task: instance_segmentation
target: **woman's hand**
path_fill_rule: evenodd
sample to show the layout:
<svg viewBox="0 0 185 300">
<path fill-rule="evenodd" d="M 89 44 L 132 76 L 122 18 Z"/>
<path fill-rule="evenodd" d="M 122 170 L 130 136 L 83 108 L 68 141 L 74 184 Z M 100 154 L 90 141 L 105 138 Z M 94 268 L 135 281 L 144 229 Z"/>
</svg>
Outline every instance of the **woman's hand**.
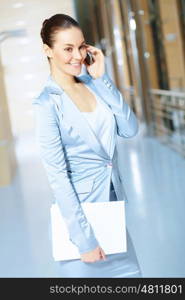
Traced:
<svg viewBox="0 0 185 300">
<path fill-rule="evenodd" d="M 104 74 L 105 70 L 104 55 L 102 51 L 99 48 L 86 44 L 86 50 L 92 54 L 93 55 L 94 63 L 90 65 L 88 65 L 84 59 L 84 63 L 86 66 L 88 73 L 95 79 L 102 76 Z"/>
<path fill-rule="evenodd" d="M 94 262 L 104 259 L 102 260 L 106 260 L 106 257 L 104 252 L 102 248 L 98 246 L 99 247 L 97 247 L 93 250 L 92 251 L 81 254 L 81 260 L 84 262 Z"/>
</svg>

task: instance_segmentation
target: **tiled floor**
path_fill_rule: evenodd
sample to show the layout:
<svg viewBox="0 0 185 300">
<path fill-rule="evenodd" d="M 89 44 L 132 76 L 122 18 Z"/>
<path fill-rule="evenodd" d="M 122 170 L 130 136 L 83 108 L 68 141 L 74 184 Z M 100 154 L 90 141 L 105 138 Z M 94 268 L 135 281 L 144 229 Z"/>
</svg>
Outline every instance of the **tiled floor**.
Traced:
<svg viewBox="0 0 185 300">
<path fill-rule="evenodd" d="M 131 139 L 125 139 L 118 137 L 119 166 L 128 196 L 127 213 L 127 225 L 133 240 L 144 277 L 185 277 L 185 216 L 185 160 L 177 153 L 150 137 L 143 137 L 139 134 Z M 52 261 L 51 250 L 48 235 L 49 210 L 52 193 L 47 183 L 47 179 L 38 157 L 33 131 L 20 137 L 16 144 L 16 150 L 19 168 L 11 186 L 0 188 L 0 277 L 57 277 L 55 266 Z"/>
</svg>

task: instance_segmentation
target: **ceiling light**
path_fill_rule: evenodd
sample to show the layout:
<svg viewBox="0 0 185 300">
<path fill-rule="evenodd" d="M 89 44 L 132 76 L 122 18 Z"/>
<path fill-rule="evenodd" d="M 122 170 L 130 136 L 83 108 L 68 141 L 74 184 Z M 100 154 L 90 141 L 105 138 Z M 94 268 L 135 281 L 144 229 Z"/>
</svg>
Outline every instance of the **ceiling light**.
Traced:
<svg viewBox="0 0 185 300">
<path fill-rule="evenodd" d="M 18 3 L 15 3 L 11 6 L 14 8 L 19 8 L 24 6 L 24 4 L 20 2 L 16 2 Z"/>
</svg>

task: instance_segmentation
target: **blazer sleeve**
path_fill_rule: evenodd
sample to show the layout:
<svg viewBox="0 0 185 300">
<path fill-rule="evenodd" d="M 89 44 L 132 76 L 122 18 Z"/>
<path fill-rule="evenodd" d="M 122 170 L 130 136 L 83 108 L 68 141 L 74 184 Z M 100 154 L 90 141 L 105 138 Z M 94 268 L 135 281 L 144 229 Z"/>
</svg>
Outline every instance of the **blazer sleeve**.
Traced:
<svg viewBox="0 0 185 300">
<path fill-rule="evenodd" d="M 64 154 L 62 141 L 53 105 L 50 101 L 42 101 L 37 98 L 33 102 L 34 108 L 35 124 L 36 140 L 38 143 L 40 157 L 46 171 L 48 179 L 56 200 L 59 206 L 62 216 L 63 216 L 69 232 L 70 239 L 78 248 L 80 254 L 93 250 L 98 246 L 98 241 L 97 241 L 91 226 L 86 218 L 77 195 L 75 192 L 68 176 Z"/>
<path fill-rule="evenodd" d="M 103 75 L 93 80 L 93 81 L 97 87 L 98 86 L 100 92 L 102 93 L 102 90 L 108 89 L 112 94 L 112 97 L 106 97 L 105 101 L 107 101 L 109 106 L 110 106 L 115 117 L 117 126 L 117 133 L 120 137 L 129 138 L 135 136 L 138 132 L 139 125 L 136 116 L 133 111 L 123 98 L 122 94 L 121 93 L 107 73 L 106 70 Z"/>
</svg>

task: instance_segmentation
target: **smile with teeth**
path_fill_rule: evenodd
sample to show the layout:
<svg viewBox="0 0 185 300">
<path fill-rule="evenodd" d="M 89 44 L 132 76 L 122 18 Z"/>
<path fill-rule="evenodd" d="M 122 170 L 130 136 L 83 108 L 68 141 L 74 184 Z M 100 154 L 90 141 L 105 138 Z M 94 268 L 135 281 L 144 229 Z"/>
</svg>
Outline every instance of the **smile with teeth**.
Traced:
<svg viewBox="0 0 185 300">
<path fill-rule="evenodd" d="M 82 64 L 78 63 L 68 63 L 71 65 L 76 66 L 80 66 Z"/>
</svg>

